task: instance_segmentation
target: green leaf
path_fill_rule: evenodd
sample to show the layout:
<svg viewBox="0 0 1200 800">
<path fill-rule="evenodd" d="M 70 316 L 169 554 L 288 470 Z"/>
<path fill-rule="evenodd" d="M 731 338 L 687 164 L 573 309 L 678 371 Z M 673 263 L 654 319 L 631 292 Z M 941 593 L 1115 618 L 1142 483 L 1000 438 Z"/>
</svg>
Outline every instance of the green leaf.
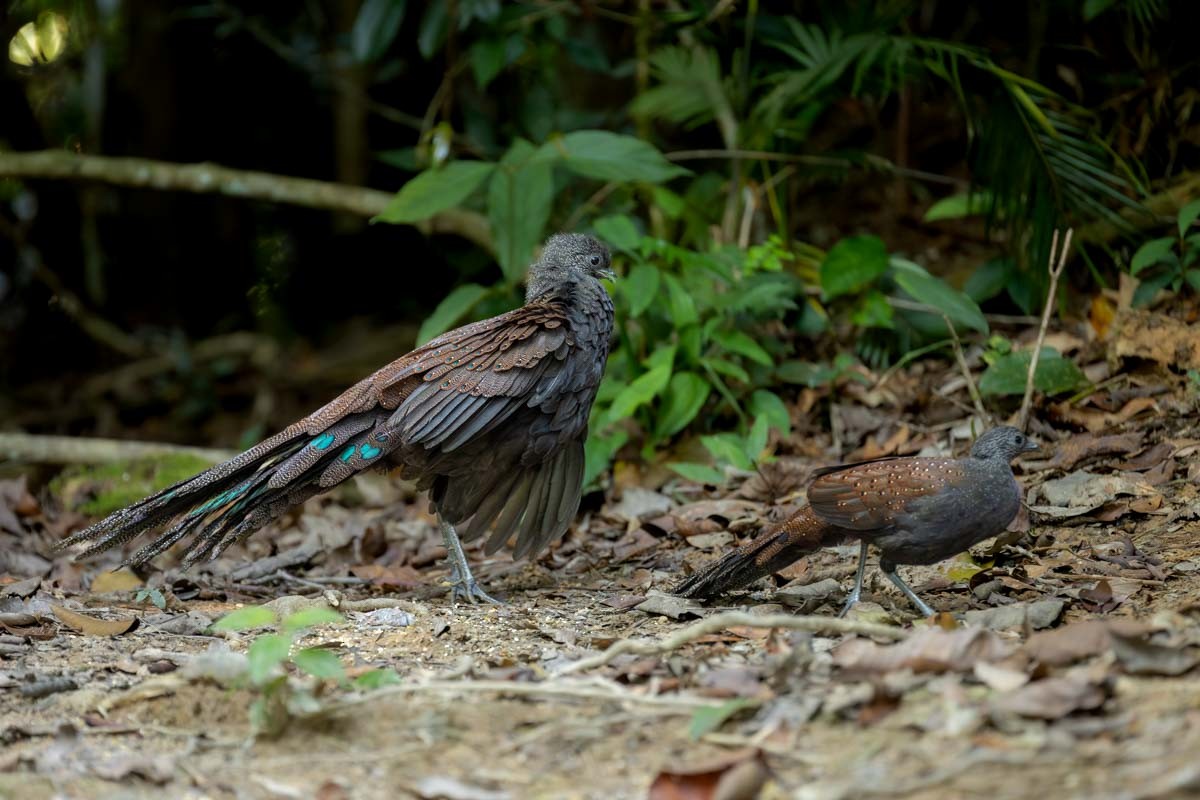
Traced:
<svg viewBox="0 0 1200 800">
<path fill-rule="evenodd" d="M 757 363 L 770 367 L 774 362 L 770 355 L 761 346 L 745 333 L 735 330 L 716 330 L 711 334 L 711 338 L 728 351 L 744 356 Z"/>
<path fill-rule="evenodd" d="M 433 312 L 422 324 L 417 335 L 417 344 L 422 345 L 453 327 L 465 316 L 485 297 L 491 293 L 492 289 L 472 283 L 457 287 L 439 303 Z"/>
<path fill-rule="evenodd" d="M 282 624 L 284 631 L 291 633 L 319 625 L 345 622 L 345 618 L 341 614 L 329 608 L 323 607 L 311 607 L 297 612 L 286 617 Z"/>
<path fill-rule="evenodd" d="M 433 57 L 441 46 L 446 37 L 448 29 L 448 15 L 447 3 L 428 3 L 418 31 L 418 49 L 423 58 L 427 61 Z"/>
<path fill-rule="evenodd" d="M 1192 289 L 1200 293 L 1200 269 L 1191 269 L 1185 273 L 1185 279 Z"/>
<path fill-rule="evenodd" d="M 620 449 L 629 439 L 628 431 L 620 430 L 603 433 L 594 433 L 589 436 L 585 445 L 585 469 L 583 483 L 584 487 L 591 486 L 594 480 L 606 469 Z"/>
<path fill-rule="evenodd" d="M 685 462 L 675 462 L 666 464 L 673 471 L 685 478 L 697 483 L 719 485 L 724 483 L 725 477 L 723 472 L 713 467 L 701 464 Z"/>
<path fill-rule="evenodd" d="M 1084 20 L 1089 22 L 1115 4 L 1117 0 L 1085 0 L 1082 11 Z"/>
<path fill-rule="evenodd" d="M 401 683 L 401 678 L 394 669 L 386 668 L 377 668 L 361 674 L 353 680 L 353 688 L 363 691 L 369 691 Z"/>
<path fill-rule="evenodd" d="M 897 258 L 892 260 L 896 283 L 916 300 L 930 306 L 949 317 L 952 321 L 986 334 L 989 329 L 988 324 L 977 304 L 963 293 L 954 289 L 943 281 L 931 275 L 918 265 L 904 259 Z"/>
<path fill-rule="evenodd" d="M 505 66 L 507 55 L 507 44 L 504 39 L 496 37 L 487 37 L 478 39 L 470 48 L 468 54 L 473 74 L 477 85 L 480 90 L 485 89 Z"/>
<path fill-rule="evenodd" d="M 213 624 L 211 630 L 216 631 L 244 631 L 274 624 L 277 619 L 275 612 L 271 609 L 264 606 L 248 606 L 234 611 L 224 616 Z"/>
<path fill-rule="evenodd" d="M 699 317 L 693 297 L 673 274 L 662 275 L 668 291 L 668 301 L 669 311 L 672 321 L 677 329 L 681 329 L 689 325 L 698 323 Z"/>
<path fill-rule="evenodd" d="M 452 161 L 441 167 L 428 170 L 419 174 L 404 185 L 381 213 L 372 220 L 401 224 L 422 221 L 445 209 L 458 205 L 480 186 L 496 167 L 493 163 L 480 161 Z"/>
<path fill-rule="evenodd" d="M 351 52 L 357 62 L 361 64 L 371 63 L 379 59 L 393 43 L 405 16 L 407 0 L 365 0 L 361 7 L 351 30 Z"/>
<path fill-rule="evenodd" d="M 768 419 L 769 425 L 785 437 L 790 433 L 791 428 L 790 415 L 784 401 L 777 395 L 765 389 L 759 389 L 752 394 L 748 405 L 749 412 L 757 417 L 764 416 Z"/>
<path fill-rule="evenodd" d="M 705 378 L 692 372 L 682 371 L 674 374 L 671 378 L 664 409 L 658 414 L 656 434 L 661 437 L 668 437 L 677 433 L 688 425 L 700 411 L 712 391 L 712 386 Z"/>
<path fill-rule="evenodd" d="M 523 278 L 532 258 L 533 251 L 542 239 L 550 214 L 554 191 L 552 168 L 546 163 L 535 163 L 532 157 L 535 151 L 532 145 L 523 140 L 517 140 L 503 157 L 489 185 L 488 198 L 489 221 L 499 261 L 505 276 L 510 283 L 517 283 Z"/>
<path fill-rule="evenodd" d="M 979 381 L 979 389 L 982 395 L 1023 395 L 1031 359 L 1030 351 L 1020 351 L 1001 356 L 989 366 Z M 1057 395 L 1085 386 L 1088 382 L 1079 367 L 1052 348 L 1042 348 L 1035 377 L 1035 388 L 1047 395 Z"/>
<path fill-rule="evenodd" d="M 851 320 L 856 326 L 871 328 L 882 328 L 889 329 L 894 327 L 893 318 L 894 314 L 892 306 L 884 294 L 876 290 L 870 290 L 861 297 L 857 306 L 852 315 Z"/>
<path fill-rule="evenodd" d="M 593 223 L 593 228 L 599 237 L 615 248 L 631 253 L 635 251 L 641 239 L 641 235 L 632 219 L 625 215 L 612 215 L 596 219 Z"/>
<path fill-rule="evenodd" d="M 1172 250 L 1176 241 L 1174 237 L 1163 237 L 1148 241 L 1138 248 L 1130 262 L 1130 274 L 1137 275 L 1142 269 L 1165 260 Z"/>
<path fill-rule="evenodd" d="M 642 263 L 634 266 L 624 280 L 617 284 L 628 299 L 631 317 L 637 318 L 653 303 L 658 291 L 660 283 L 660 273 L 657 268 L 649 264 Z"/>
<path fill-rule="evenodd" d="M 258 637 L 249 647 L 247 653 L 249 668 L 249 677 L 254 686 L 260 686 L 273 677 L 276 667 L 287 659 L 292 642 L 291 637 L 277 634 L 269 634 Z"/>
<path fill-rule="evenodd" d="M 784 362 L 776 368 L 776 378 L 784 383 L 805 385 L 812 389 L 831 383 L 836 377 L 836 372 L 827 365 L 793 360 Z"/>
<path fill-rule="evenodd" d="M 1180 237 L 1184 237 L 1187 231 L 1200 215 L 1200 199 L 1196 199 L 1184 205 L 1178 213 L 1177 218 L 1178 229 Z"/>
<path fill-rule="evenodd" d="M 820 280 L 824 296 L 829 299 L 856 292 L 872 283 L 888 269 L 888 255 L 884 243 L 877 236 L 865 235 L 847 237 L 836 243 L 827 253 L 820 267 Z"/>
<path fill-rule="evenodd" d="M 569 169 L 580 176 L 606 181 L 656 183 L 690 173 L 666 160 L 660 152 L 650 144 L 635 137 L 599 130 L 583 130 L 570 133 L 552 139 L 542 146 L 538 158 L 547 162 L 560 161 Z"/>
<path fill-rule="evenodd" d="M 923 222 L 930 222 L 974 216 L 979 216 L 987 213 L 994 200 L 988 192 L 968 192 L 947 197 L 937 201 L 927 210 L 923 218 Z"/>
<path fill-rule="evenodd" d="M 747 438 L 746 453 L 751 460 L 757 463 L 761 459 L 766 448 L 769 436 L 770 423 L 766 414 L 761 414 L 756 417 Z"/>
<path fill-rule="evenodd" d="M 1175 277 L 1174 273 L 1165 270 L 1151 275 L 1140 282 L 1135 291 L 1131 302 L 1132 306 L 1138 308 L 1143 307 L 1153 301 L 1158 292 L 1171 283 Z"/>
<path fill-rule="evenodd" d="M 653 368 L 630 383 L 614 400 L 607 413 L 607 420 L 614 421 L 629 417 L 640 407 L 649 403 L 667 386 L 671 376 L 672 367 L 669 363 Z"/>
<path fill-rule="evenodd" d="M 743 471 L 750 471 L 754 470 L 754 464 L 745 451 L 743 441 L 735 435 L 727 433 L 701 437 L 701 443 L 718 462 L 726 462 Z"/>
<path fill-rule="evenodd" d="M 700 361 L 703 365 L 716 372 L 744 383 L 751 383 L 751 379 L 748 373 L 740 366 L 730 361 L 719 358 L 705 358 Z"/>
<path fill-rule="evenodd" d="M 341 662 L 337 655 L 329 650 L 319 647 L 309 647 L 299 651 L 293 656 L 292 661 L 299 669 L 316 678 L 340 680 L 344 678 L 345 672 Z"/>
<path fill-rule="evenodd" d="M 694 710 L 689 726 L 688 732 L 689 738 L 695 741 L 716 730 L 735 714 L 743 709 L 757 706 L 756 701 L 748 698 L 735 698 L 715 706 L 703 706 Z"/>
<path fill-rule="evenodd" d="M 970 298 L 977 303 L 981 303 L 999 295 L 1011 281 L 1016 268 L 1011 258 L 994 258 L 985 262 L 972 272 L 965 283 L 963 291 Z"/>
</svg>

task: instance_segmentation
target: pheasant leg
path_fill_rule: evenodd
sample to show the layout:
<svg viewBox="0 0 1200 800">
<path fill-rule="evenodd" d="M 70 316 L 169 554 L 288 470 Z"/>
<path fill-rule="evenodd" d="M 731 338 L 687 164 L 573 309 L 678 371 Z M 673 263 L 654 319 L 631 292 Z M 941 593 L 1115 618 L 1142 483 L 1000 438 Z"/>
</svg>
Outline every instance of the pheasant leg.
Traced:
<svg viewBox="0 0 1200 800">
<path fill-rule="evenodd" d="M 840 618 L 845 617 L 854 605 L 859 602 L 867 563 L 868 551 L 868 545 L 864 540 L 860 546 L 860 553 L 854 585 L 842 609 L 837 616 Z"/>
<path fill-rule="evenodd" d="M 449 579 L 452 585 L 451 597 L 455 601 L 462 599 L 472 604 L 482 601 L 497 605 L 504 604 L 487 594 L 478 584 L 471 571 L 460 541 L 453 525 L 443 520 L 439 520 L 447 552 L 447 560 L 450 566 Z"/>
<path fill-rule="evenodd" d="M 934 610 L 919 597 L 903 580 L 896 571 L 896 565 L 883 562 L 881 568 L 887 577 L 913 604 L 924 616 L 931 617 L 935 614 Z"/>
</svg>

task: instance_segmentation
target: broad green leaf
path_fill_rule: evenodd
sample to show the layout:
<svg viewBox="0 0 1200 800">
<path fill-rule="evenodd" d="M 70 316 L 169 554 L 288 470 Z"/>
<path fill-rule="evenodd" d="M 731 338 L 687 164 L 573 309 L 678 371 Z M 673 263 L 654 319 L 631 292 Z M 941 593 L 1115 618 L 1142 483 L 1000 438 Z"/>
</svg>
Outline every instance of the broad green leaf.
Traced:
<svg viewBox="0 0 1200 800">
<path fill-rule="evenodd" d="M 345 673 L 341 662 L 337 655 L 329 650 L 319 647 L 310 647 L 298 651 L 292 658 L 293 663 L 300 669 L 308 674 L 321 679 L 342 679 Z"/>
<path fill-rule="evenodd" d="M 1200 199 L 1196 199 L 1184 205 L 1178 213 L 1177 218 L 1178 229 L 1180 237 L 1184 237 L 1191 226 L 1200 215 Z"/>
<path fill-rule="evenodd" d="M 640 407 L 649 403 L 665 389 L 671 377 L 671 364 L 666 364 L 655 367 L 637 378 L 620 393 L 610 407 L 607 415 L 609 422 L 629 417 Z"/>
<path fill-rule="evenodd" d="M 836 243 L 827 253 L 820 267 L 820 280 L 824 296 L 829 299 L 856 292 L 869 285 L 886 272 L 888 265 L 887 249 L 881 239 L 872 235 L 846 237 Z"/>
<path fill-rule="evenodd" d="M 727 351 L 744 356 L 757 363 L 770 367 L 774 362 L 770 355 L 755 341 L 745 333 L 735 330 L 714 330 L 710 337 Z"/>
<path fill-rule="evenodd" d="M 635 137 L 598 130 L 582 130 L 555 137 L 542 146 L 538 158 L 550 162 L 560 160 L 569 169 L 578 175 L 605 181 L 659 183 L 690 172 L 666 160 L 660 152 L 650 144 Z"/>
<path fill-rule="evenodd" d="M 1085 0 L 1082 11 L 1084 20 L 1089 22 L 1115 4 L 1117 0 Z"/>
<path fill-rule="evenodd" d="M 653 303 L 658 291 L 660 283 L 660 271 L 650 264 L 642 263 L 634 266 L 624 280 L 617 284 L 628 299 L 631 317 L 637 318 Z"/>
<path fill-rule="evenodd" d="M 716 372 L 744 383 L 751 383 L 750 375 L 740 366 L 730 361 L 719 358 L 706 358 L 701 361 L 702 364 Z"/>
<path fill-rule="evenodd" d="M 423 58 L 427 61 L 433 57 L 441 46 L 446 37 L 448 29 L 448 3 L 435 2 L 427 5 L 425 14 L 420 24 L 418 34 L 418 49 Z"/>
<path fill-rule="evenodd" d="M 507 53 L 507 45 L 504 39 L 492 36 L 478 39 L 469 49 L 468 55 L 476 84 L 480 90 L 485 89 L 499 73 L 505 65 Z"/>
<path fill-rule="evenodd" d="M 532 259 L 533 251 L 542 239 L 550 214 L 554 191 L 552 168 L 548 163 L 536 163 L 532 158 L 535 148 L 525 140 L 517 140 L 504 156 L 491 179 L 488 192 L 488 208 L 490 225 L 499 261 L 508 282 L 515 283 L 522 279 Z"/>
<path fill-rule="evenodd" d="M 445 209 L 458 205 L 480 186 L 496 167 L 493 163 L 480 161 L 452 161 L 441 167 L 428 170 L 419 174 L 404 185 L 381 213 L 372 220 L 401 224 L 422 221 Z"/>
<path fill-rule="evenodd" d="M 395 685 L 401 683 L 401 678 L 394 669 L 386 668 L 377 668 L 357 676 L 353 681 L 354 688 L 365 691 L 375 690 L 388 685 Z"/>
<path fill-rule="evenodd" d="M 1171 284 L 1175 276 L 1172 272 L 1164 270 L 1143 279 L 1136 288 L 1131 303 L 1133 307 L 1140 308 L 1152 302 L 1159 291 Z"/>
<path fill-rule="evenodd" d="M 746 453 L 755 463 L 762 458 L 768 442 L 770 425 L 769 420 L 766 414 L 759 414 L 756 418 L 747 437 Z"/>
<path fill-rule="evenodd" d="M 592 485 L 594 480 L 607 468 L 619 450 L 628 440 L 628 432 L 623 430 L 617 430 L 612 432 L 602 433 L 593 433 L 588 439 L 585 445 L 585 468 L 583 486 L 588 487 Z"/>
<path fill-rule="evenodd" d="M 635 252 L 641 236 L 634 222 L 627 215 L 612 215 L 596 219 L 593 223 L 593 227 L 599 237 L 615 248 L 631 253 Z"/>
<path fill-rule="evenodd" d="M 448 330 L 461 320 L 465 316 L 485 297 L 491 293 L 491 288 L 472 283 L 457 287 L 439 303 L 432 313 L 422 324 L 417 335 L 417 344 L 422 345 Z"/>
<path fill-rule="evenodd" d="M 1143 269 L 1164 260 L 1171 253 L 1176 241 L 1174 237 L 1163 237 L 1148 241 L 1138 248 L 1130 262 L 1130 273 L 1135 276 Z"/>
<path fill-rule="evenodd" d="M 674 362 L 676 351 L 676 347 L 674 344 L 660 345 L 650 356 L 645 359 L 645 366 L 649 369 L 662 366 L 671 366 Z"/>
<path fill-rule="evenodd" d="M 231 612 L 215 622 L 212 626 L 213 631 L 244 631 L 274 624 L 277 619 L 275 612 L 271 609 L 264 606 L 248 606 Z"/>
<path fill-rule="evenodd" d="M 871 328 L 894 328 L 893 320 L 894 312 L 890 303 L 884 294 L 876 290 L 870 290 L 861 296 L 860 300 L 852 315 L 851 320 L 856 326 Z"/>
<path fill-rule="evenodd" d="M 986 192 L 968 192 L 947 197 L 937 201 L 927 210 L 923 218 L 923 222 L 928 222 L 982 215 L 986 213 L 994 201 L 991 195 Z"/>
<path fill-rule="evenodd" d="M 785 361 L 776 368 L 776 377 L 785 383 L 805 385 L 811 388 L 815 388 L 831 383 L 836 377 L 836 371 L 824 364 L 799 361 Z"/>
<path fill-rule="evenodd" d="M 981 303 L 1000 294 L 1011 281 L 1016 266 L 1011 258 L 994 258 L 985 262 L 972 272 L 965 283 L 963 291 L 970 298 L 977 303 Z"/>
<path fill-rule="evenodd" d="M 698 322 L 699 318 L 694 300 L 676 276 L 668 273 L 662 276 L 667 288 L 668 305 L 672 321 L 677 330 Z"/>
<path fill-rule="evenodd" d="M 748 698 L 735 698 L 715 706 L 702 706 L 694 711 L 689 725 L 688 736 L 694 741 L 698 740 L 707 734 L 715 731 L 736 713 L 746 708 L 757 706 L 756 701 Z"/>
<path fill-rule="evenodd" d="M 686 207 L 683 197 L 667 188 L 662 186 L 655 186 L 652 191 L 653 205 L 658 208 L 670 219 L 679 219 Z"/>
<path fill-rule="evenodd" d="M 258 637 L 249 647 L 247 653 L 250 680 L 256 686 L 260 686 L 273 676 L 276 667 L 287 659 L 292 642 L 291 637 L 277 634 L 269 634 Z"/>
<path fill-rule="evenodd" d="M 722 485 L 725 480 L 724 473 L 718 469 L 707 465 L 687 462 L 675 462 L 666 464 L 669 468 L 686 479 L 703 484 Z"/>
<path fill-rule="evenodd" d="M 329 608 L 321 607 L 313 607 L 301 610 L 285 618 L 282 623 L 283 629 L 287 632 L 296 632 L 303 629 L 319 625 L 344 622 L 345 618 L 337 612 Z"/>
<path fill-rule="evenodd" d="M 903 259 L 897 258 L 892 260 L 895 282 L 916 300 L 930 306 L 944 314 L 954 322 L 964 325 L 985 334 L 989 332 L 989 326 L 978 305 L 963 293 L 954 289 L 943 281 L 931 275 L 917 264 Z"/>
<path fill-rule="evenodd" d="M 1023 395 L 1032 354 L 1028 351 L 1019 351 L 1002 356 L 989 366 L 979 381 L 979 389 L 982 395 Z M 1052 348 L 1042 348 L 1035 377 L 1035 388 L 1047 395 L 1057 395 L 1080 388 L 1088 383 L 1080 368 Z"/>
<path fill-rule="evenodd" d="M 751 472 L 754 468 L 754 464 L 745 451 L 743 441 L 734 434 L 718 434 L 714 435 L 701 437 L 701 443 L 717 461 L 730 463 L 739 470 Z"/>
<path fill-rule="evenodd" d="M 1192 269 L 1186 272 L 1185 277 L 1186 281 L 1195 291 L 1200 292 L 1200 269 Z"/>
<path fill-rule="evenodd" d="M 405 16 L 407 0 L 365 0 L 360 8 L 351 31 L 351 52 L 358 63 L 364 64 L 376 61 L 384 54 L 394 41 Z"/>
<path fill-rule="evenodd" d="M 668 437 L 677 433 L 688 425 L 700 411 L 712 390 L 712 386 L 705 378 L 692 372 L 682 371 L 672 375 L 666 398 L 665 406 L 658 416 L 656 430 L 657 436 Z"/>
<path fill-rule="evenodd" d="M 755 390 L 751 396 L 748 408 L 755 417 L 766 416 L 770 426 L 778 431 L 780 435 L 786 437 L 791 431 L 790 415 L 786 405 L 779 396 L 765 389 Z"/>
</svg>

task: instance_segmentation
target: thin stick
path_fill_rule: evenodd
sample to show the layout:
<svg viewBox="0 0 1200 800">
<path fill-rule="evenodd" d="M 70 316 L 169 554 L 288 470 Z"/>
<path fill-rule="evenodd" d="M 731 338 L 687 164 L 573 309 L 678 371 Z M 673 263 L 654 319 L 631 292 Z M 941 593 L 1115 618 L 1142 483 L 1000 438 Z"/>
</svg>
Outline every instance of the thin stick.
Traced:
<svg viewBox="0 0 1200 800">
<path fill-rule="evenodd" d="M 386 695 L 430 693 L 495 693 L 518 696 L 566 697 L 635 703 L 642 705 L 675 708 L 685 711 L 714 705 L 713 701 L 705 698 L 670 695 L 654 695 L 638 694 L 612 685 L 586 681 L 558 682 L 554 681 L 526 682 L 495 680 L 472 680 L 462 681 L 432 680 L 426 682 L 388 686 L 359 696 L 347 698 L 331 706 L 327 711 L 336 711 L 346 707 L 367 703 L 373 704 Z"/>
<path fill-rule="evenodd" d="M 0 177 L 46 178 L 101 182 L 128 187 L 215 194 L 345 212 L 370 217 L 380 214 L 394 197 L 393 193 L 360 187 L 253 171 L 234 169 L 210 163 L 178 164 L 148 159 L 76 154 L 58 151 L 39 151 L 16 153 L 0 153 Z M 460 235 L 490 252 L 495 251 L 488 220 L 480 213 L 461 209 L 448 209 L 414 225 L 425 234 L 446 233 Z"/>
<path fill-rule="evenodd" d="M 621 639 L 596 656 L 585 658 L 564 667 L 555 674 L 562 675 L 583 671 L 607 664 L 622 654 L 657 655 L 673 651 L 688 643 L 707 635 L 732 627 L 744 627 L 760 629 L 778 628 L 828 634 L 854 633 L 896 640 L 906 637 L 906 631 L 892 626 L 821 616 L 796 616 L 784 614 L 760 615 L 738 611 L 717 614 L 677 631 L 661 640 L 636 639 Z"/>
<path fill-rule="evenodd" d="M 966 382 L 968 391 L 981 422 L 986 426 L 990 426 L 990 418 L 983 404 L 982 398 L 967 363 L 960 339 L 953 323 L 946 314 L 941 315 L 951 335 L 953 349 L 957 363 Z"/>
<path fill-rule="evenodd" d="M 1054 309 L 1059 279 L 1063 271 L 1070 249 L 1073 229 L 1067 229 L 1060 250 L 1058 246 L 1059 240 L 1059 230 L 1054 231 L 1048 262 L 1048 268 L 1050 276 L 1050 284 L 1035 345 L 1028 370 L 1025 391 L 1018 417 L 1016 427 L 1022 431 L 1026 431 L 1035 383 L 1035 376 L 1050 317 Z"/>
</svg>

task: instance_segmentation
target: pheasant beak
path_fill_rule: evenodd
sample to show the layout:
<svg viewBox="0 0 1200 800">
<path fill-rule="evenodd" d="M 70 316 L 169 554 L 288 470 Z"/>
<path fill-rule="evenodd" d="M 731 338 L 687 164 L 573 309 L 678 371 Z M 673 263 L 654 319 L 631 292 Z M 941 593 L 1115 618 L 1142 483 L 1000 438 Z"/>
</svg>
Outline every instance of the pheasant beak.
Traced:
<svg viewBox="0 0 1200 800">
<path fill-rule="evenodd" d="M 597 272 L 597 276 L 602 279 L 615 280 L 616 276 L 615 272 L 610 265 L 609 267 L 600 268 Z"/>
<path fill-rule="evenodd" d="M 1027 452 L 1032 451 L 1036 451 L 1042 449 L 1039 443 L 1031 439 L 1027 439 L 1023 449 L 1023 451 Z"/>
</svg>

